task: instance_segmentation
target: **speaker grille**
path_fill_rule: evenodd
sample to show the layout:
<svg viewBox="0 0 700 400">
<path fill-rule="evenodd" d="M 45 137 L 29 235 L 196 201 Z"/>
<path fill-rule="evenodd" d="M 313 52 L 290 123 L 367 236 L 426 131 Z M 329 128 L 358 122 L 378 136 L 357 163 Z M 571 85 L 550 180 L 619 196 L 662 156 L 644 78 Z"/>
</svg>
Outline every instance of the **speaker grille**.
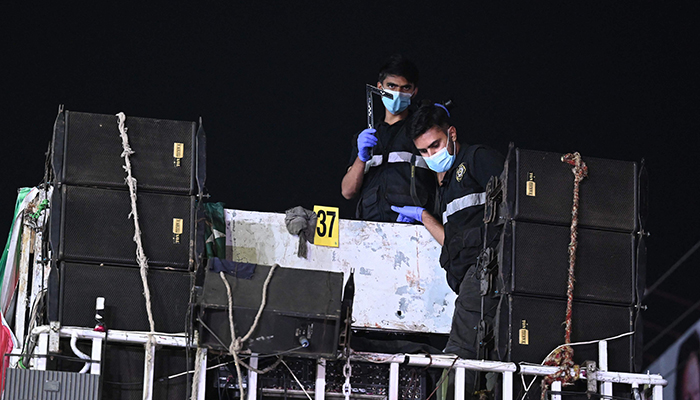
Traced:
<svg viewBox="0 0 700 400">
<path fill-rule="evenodd" d="M 513 295 L 503 297 L 496 319 L 497 323 L 497 358 L 503 361 L 541 363 L 549 353 L 559 345 L 564 343 L 564 326 L 566 307 L 566 301 Z M 572 313 L 572 342 L 599 340 L 608 338 L 632 331 L 634 326 L 633 315 L 630 307 L 597 304 L 582 302 L 574 302 Z M 610 370 L 624 372 L 633 372 L 641 353 L 634 350 L 634 335 L 610 341 L 608 345 L 608 357 Z M 586 360 L 598 360 L 598 344 L 574 346 L 574 361 L 579 364 Z M 520 340 L 523 325 L 528 331 L 528 344 L 520 344 Z"/>
<path fill-rule="evenodd" d="M 113 190 L 72 186 L 62 186 L 60 193 L 61 214 L 52 213 L 51 218 L 61 218 L 60 259 L 88 261 L 112 264 L 137 265 L 133 221 L 129 216 L 131 212 L 131 202 L 129 192 L 122 190 Z M 194 197 L 151 193 L 137 193 L 137 206 L 143 246 L 150 265 L 189 269 L 192 256 Z M 173 227 L 181 221 L 181 233 L 177 234 Z"/>
<path fill-rule="evenodd" d="M 514 219 L 519 220 L 565 225 L 570 225 L 573 199 L 574 176 L 569 165 L 560 161 L 561 154 L 517 149 L 515 160 L 510 160 L 510 168 L 515 168 L 516 182 L 510 184 L 508 190 L 513 192 L 509 196 L 515 203 L 512 210 Z M 637 225 L 638 208 L 637 201 L 637 164 L 632 162 L 582 157 L 588 168 L 588 177 L 583 180 L 580 187 L 579 226 L 629 232 L 634 232 Z M 534 181 L 534 193 L 531 186 Z"/>
<path fill-rule="evenodd" d="M 570 241 L 570 229 L 566 227 L 513 221 L 508 223 L 503 237 L 502 264 L 501 274 L 506 283 L 505 292 L 566 298 L 567 293 L 568 267 L 568 245 Z M 632 234 L 581 228 L 578 232 L 578 247 L 576 255 L 574 297 L 575 299 L 631 305 L 635 300 L 635 238 Z"/>
<path fill-rule="evenodd" d="M 60 318 L 62 325 L 71 326 L 93 327 L 95 323 L 95 298 L 104 296 L 108 317 L 108 329 L 150 331 L 139 268 L 133 268 L 64 262 L 60 264 L 61 278 Z M 186 316 L 190 293 L 190 273 L 177 271 L 149 270 L 148 279 L 156 331 L 172 333 L 185 332 Z"/>
<path fill-rule="evenodd" d="M 126 124 L 130 146 L 135 153 L 130 156 L 133 174 L 140 189 L 187 194 L 195 193 L 195 146 L 196 124 L 193 122 L 127 117 Z M 55 132 L 55 143 L 63 143 L 64 149 L 54 149 L 55 157 L 62 157 L 63 169 L 57 172 L 59 181 L 68 184 L 91 186 L 126 187 L 125 181 L 124 160 L 121 156 L 122 144 L 116 116 L 65 111 L 65 131 L 59 123 Z M 56 135 L 65 135 L 62 141 L 56 139 Z"/>
<path fill-rule="evenodd" d="M 337 346 L 340 321 L 340 306 L 343 278 L 342 273 L 288 268 L 281 267 L 276 269 L 268 287 L 268 294 L 266 306 L 252 339 L 243 345 L 253 352 L 266 354 L 283 351 L 304 356 L 315 356 L 334 357 Z M 201 303 L 203 321 L 223 342 L 224 346 L 205 328 L 200 329 L 201 344 L 216 349 L 225 349 L 231 340 L 227 309 L 228 299 L 225 287 L 218 274 L 207 271 Z M 262 286 L 270 270 L 270 266 L 258 265 L 252 279 L 248 280 L 227 276 L 233 295 L 234 310 L 233 314 L 237 336 L 245 335 L 254 321 L 262 296 Z M 297 334 L 300 329 L 307 332 L 310 345 L 306 348 L 300 348 Z"/>
</svg>

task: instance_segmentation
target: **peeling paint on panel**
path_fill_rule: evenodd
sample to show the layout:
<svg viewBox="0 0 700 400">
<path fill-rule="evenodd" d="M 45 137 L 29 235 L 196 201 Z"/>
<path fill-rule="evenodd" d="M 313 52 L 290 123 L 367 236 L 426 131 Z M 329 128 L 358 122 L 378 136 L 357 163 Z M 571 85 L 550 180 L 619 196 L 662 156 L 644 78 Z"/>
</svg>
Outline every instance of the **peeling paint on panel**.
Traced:
<svg viewBox="0 0 700 400">
<path fill-rule="evenodd" d="M 399 269 L 401 268 L 401 264 L 405 262 L 406 266 L 410 267 L 410 261 L 408 257 L 401 251 L 397 251 L 395 256 L 394 263 L 394 269 Z"/>
<path fill-rule="evenodd" d="M 444 271 L 439 264 L 440 246 L 422 225 L 416 225 L 348 220 L 339 220 L 341 242 L 338 248 L 308 245 L 308 257 L 304 259 L 297 256 L 298 237 L 289 234 L 284 223 L 285 214 L 230 210 L 226 210 L 227 242 L 227 258 L 268 265 L 276 263 L 284 267 L 343 272 L 346 278 L 353 267 L 356 271 L 355 278 L 356 293 L 353 314 L 353 327 L 422 332 L 449 333 L 454 306 L 455 295 L 446 284 Z"/>
</svg>

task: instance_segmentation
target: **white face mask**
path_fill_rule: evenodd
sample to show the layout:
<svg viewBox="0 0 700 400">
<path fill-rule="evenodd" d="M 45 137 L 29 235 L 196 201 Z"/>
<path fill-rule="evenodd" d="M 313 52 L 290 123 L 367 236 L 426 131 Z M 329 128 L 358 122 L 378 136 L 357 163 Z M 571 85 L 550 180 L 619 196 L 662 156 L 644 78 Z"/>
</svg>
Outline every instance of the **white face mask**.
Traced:
<svg viewBox="0 0 700 400">
<path fill-rule="evenodd" d="M 448 152 L 449 140 L 448 138 L 448 143 L 445 147 L 429 157 L 424 157 L 425 162 L 430 169 L 436 172 L 440 173 L 448 171 L 454 163 L 455 155 Z M 456 147 L 453 143 L 453 152 Z"/>
<path fill-rule="evenodd" d="M 393 100 L 382 96 L 382 101 L 386 108 L 390 113 L 395 115 L 399 114 L 405 110 L 410 105 L 411 99 L 411 93 L 407 93 L 390 90 L 385 89 L 386 92 L 393 95 Z"/>
</svg>

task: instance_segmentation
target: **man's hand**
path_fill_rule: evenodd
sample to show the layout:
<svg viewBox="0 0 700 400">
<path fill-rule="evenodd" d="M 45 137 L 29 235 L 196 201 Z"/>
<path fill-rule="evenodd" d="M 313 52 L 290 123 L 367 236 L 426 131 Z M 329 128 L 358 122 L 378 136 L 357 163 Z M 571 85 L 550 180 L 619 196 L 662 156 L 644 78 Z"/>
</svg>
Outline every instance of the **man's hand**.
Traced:
<svg viewBox="0 0 700 400">
<path fill-rule="evenodd" d="M 410 223 L 413 222 L 418 221 L 422 223 L 422 216 L 424 209 L 420 207 L 414 206 L 405 206 L 403 207 L 391 206 L 391 209 L 399 214 L 397 218 L 397 222 L 406 222 Z"/>
<path fill-rule="evenodd" d="M 378 140 L 374 134 L 377 130 L 369 128 L 362 131 L 358 136 L 357 142 L 358 152 L 358 157 L 361 161 L 366 162 L 370 160 L 371 149 L 377 144 Z"/>
</svg>

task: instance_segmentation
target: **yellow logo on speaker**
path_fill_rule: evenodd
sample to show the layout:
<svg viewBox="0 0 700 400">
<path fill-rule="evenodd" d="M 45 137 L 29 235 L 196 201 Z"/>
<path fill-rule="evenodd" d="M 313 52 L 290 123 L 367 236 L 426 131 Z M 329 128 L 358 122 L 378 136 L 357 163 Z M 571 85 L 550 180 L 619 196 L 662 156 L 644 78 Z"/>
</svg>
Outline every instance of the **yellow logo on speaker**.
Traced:
<svg viewBox="0 0 700 400">
<path fill-rule="evenodd" d="M 181 160 L 184 156 L 184 143 L 179 143 L 175 142 L 174 144 L 173 151 L 173 164 L 176 168 L 181 166 Z"/>
<path fill-rule="evenodd" d="M 529 172 L 528 175 L 526 185 L 526 195 L 529 196 L 535 197 L 536 195 L 536 189 L 535 176 L 533 172 Z"/>
<path fill-rule="evenodd" d="M 519 331 L 518 339 L 518 343 L 522 345 L 529 345 L 529 332 L 526 320 L 521 320 L 521 327 Z"/>
<path fill-rule="evenodd" d="M 183 219 L 177 218 L 173 218 L 173 244 L 180 244 L 181 241 L 180 238 L 183 232 Z"/>
<path fill-rule="evenodd" d="M 183 232 L 183 219 L 177 218 L 173 218 L 173 233 L 176 234 L 182 234 Z"/>
</svg>

